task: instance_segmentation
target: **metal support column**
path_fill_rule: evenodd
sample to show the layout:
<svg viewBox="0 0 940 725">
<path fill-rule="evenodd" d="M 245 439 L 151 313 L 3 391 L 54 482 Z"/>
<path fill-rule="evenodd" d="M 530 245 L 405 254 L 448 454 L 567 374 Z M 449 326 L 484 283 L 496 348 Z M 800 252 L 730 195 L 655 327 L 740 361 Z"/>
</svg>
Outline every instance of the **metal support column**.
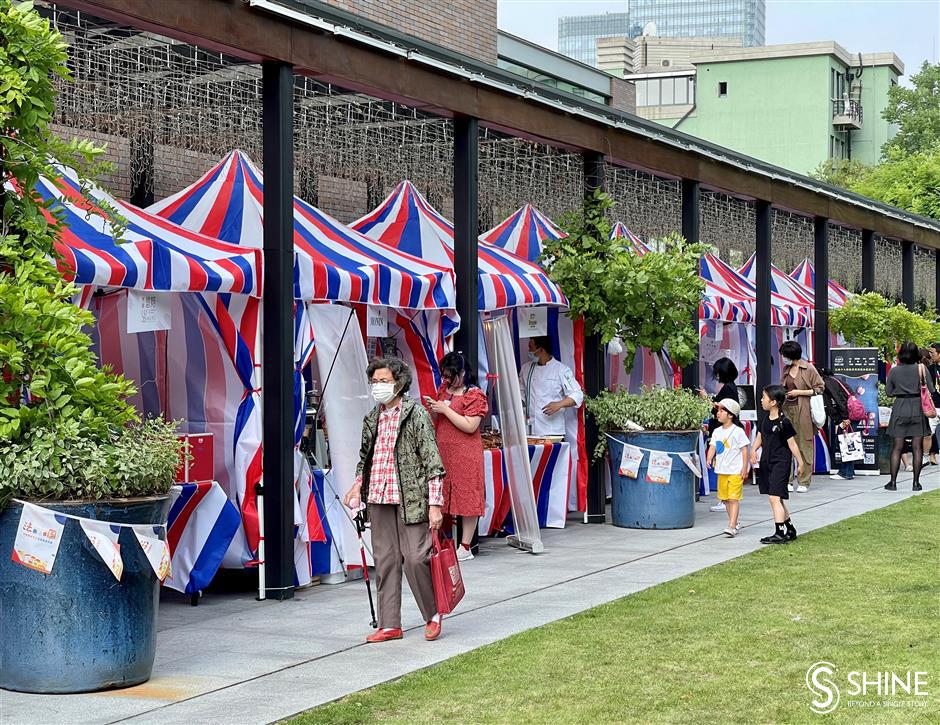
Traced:
<svg viewBox="0 0 940 725">
<path fill-rule="evenodd" d="M 599 334 L 586 334 L 584 348 L 584 378 L 586 394 L 592 397 L 598 395 L 604 388 L 605 359 L 604 348 Z M 606 519 L 606 488 L 603 461 L 589 461 L 588 470 L 587 510 L 585 514 L 585 523 L 604 523 Z M 586 153 L 584 157 L 584 191 L 586 199 L 592 196 L 595 190 L 605 188 L 605 172 L 603 155 L 598 153 Z M 586 415 L 585 436 L 586 449 L 588 457 L 592 457 L 600 436 L 594 417 Z"/>
<path fill-rule="evenodd" d="M 934 249 L 935 267 L 935 310 L 938 315 L 940 315 L 940 249 Z"/>
<path fill-rule="evenodd" d="M 902 303 L 913 311 L 914 305 L 914 246 L 912 242 L 908 241 L 902 241 Z"/>
<path fill-rule="evenodd" d="M 461 319 L 461 325 L 455 339 L 456 349 L 463 352 L 472 370 L 478 370 L 479 320 L 478 289 L 478 183 L 479 123 L 476 118 L 457 117 L 454 122 L 454 200 L 455 242 L 454 265 L 456 280 L 457 311 Z"/>
<path fill-rule="evenodd" d="M 861 286 L 863 292 L 871 292 L 875 290 L 875 250 L 874 231 L 867 229 L 862 229 L 862 279 Z"/>
<path fill-rule="evenodd" d="M 755 345 L 757 361 L 756 380 L 756 391 L 758 396 L 764 387 L 774 382 L 771 377 L 771 361 L 776 352 L 772 349 L 771 324 L 771 270 L 772 248 L 772 214 L 771 203 L 764 201 L 756 201 L 756 279 L 756 332 Z"/>
<path fill-rule="evenodd" d="M 686 240 L 693 243 L 700 242 L 700 185 L 698 181 L 687 179 L 682 179 L 682 211 L 681 215 L 682 233 Z M 700 385 L 698 355 L 695 360 L 682 370 L 682 381 L 683 387 L 697 389 Z M 693 314 L 692 325 L 698 331 L 699 319 L 699 310 L 697 306 Z"/>
<path fill-rule="evenodd" d="M 293 508 L 294 500 L 293 441 L 294 430 L 293 349 L 293 76 L 292 65 L 267 61 L 263 65 L 263 166 L 265 175 L 263 236 L 264 280 L 263 307 L 263 429 L 264 441 L 263 464 L 264 475 L 263 494 L 264 554 L 266 597 L 276 599 L 293 598 L 294 588 Z"/>
<path fill-rule="evenodd" d="M 829 256 L 828 252 L 829 236 L 829 219 L 824 217 L 814 217 L 814 267 L 815 271 L 814 284 L 814 328 L 813 332 L 814 354 L 814 364 L 818 367 L 829 367 L 829 349 L 830 345 L 828 315 L 829 307 Z"/>
</svg>

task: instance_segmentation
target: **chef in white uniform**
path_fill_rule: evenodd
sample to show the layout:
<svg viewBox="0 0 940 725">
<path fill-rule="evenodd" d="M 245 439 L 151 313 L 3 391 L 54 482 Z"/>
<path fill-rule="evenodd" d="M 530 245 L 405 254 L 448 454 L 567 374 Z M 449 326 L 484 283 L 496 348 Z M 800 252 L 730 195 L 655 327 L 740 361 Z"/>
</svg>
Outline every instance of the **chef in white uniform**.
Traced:
<svg viewBox="0 0 940 725">
<path fill-rule="evenodd" d="M 576 410 L 583 402 L 583 391 L 569 368 L 551 356 L 551 340 L 547 335 L 529 338 L 528 345 L 530 361 L 523 365 L 520 374 L 520 387 L 528 421 L 531 425 L 531 436 L 564 436 L 566 432 L 565 414 L 567 409 Z"/>
</svg>

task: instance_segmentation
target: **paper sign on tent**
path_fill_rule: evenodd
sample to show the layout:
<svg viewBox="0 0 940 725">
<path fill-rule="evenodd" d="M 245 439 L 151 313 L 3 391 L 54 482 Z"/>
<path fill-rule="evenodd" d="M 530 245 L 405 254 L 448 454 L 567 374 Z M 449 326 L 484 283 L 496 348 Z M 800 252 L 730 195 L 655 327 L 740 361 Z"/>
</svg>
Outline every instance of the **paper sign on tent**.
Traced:
<svg viewBox="0 0 940 725">
<path fill-rule="evenodd" d="M 672 457 L 667 453 L 659 451 L 651 451 L 647 472 L 646 480 L 651 483 L 666 484 L 671 480 Z"/>
<path fill-rule="evenodd" d="M 127 333 L 137 333 L 171 329 L 172 310 L 170 296 L 164 293 L 145 292 L 129 289 L 127 297 Z"/>
<path fill-rule="evenodd" d="M 84 519 L 80 519 L 80 524 L 87 538 L 119 582 L 123 573 L 123 562 L 120 552 L 120 546 L 118 542 L 121 527 L 113 526 L 107 522 Z"/>
<path fill-rule="evenodd" d="M 643 458 L 643 451 L 635 446 L 624 444 L 619 469 L 620 475 L 635 479 L 638 477 L 638 470 Z"/>
<path fill-rule="evenodd" d="M 45 574 L 51 574 L 67 518 L 50 510 L 25 503 L 23 507 L 15 539 L 12 557 L 12 561 Z"/>
<path fill-rule="evenodd" d="M 165 541 L 161 540 L 158 535 L 159 527 L 142 525 L 132 527 L 136 537 L 141 547 L 159 580 L 164 581 L 170 574 L 171 570 L 169 549 Z"/>
<path fill-rule="evenodd" d="M 518 314 L 519 326 L 519 338 L 525 338 L 547 335 L 548 326 L 547 319 L 547 308 L 543 307 L 522 307 Z"/>
<path fill-rule="evenodd" d="M 376 338 L 384 338 L 388 337 L 388 308 L 383 306 L 375 306 L 369 305 L 367 308 L 367 327 L 366 336 Z"/>
</svg>

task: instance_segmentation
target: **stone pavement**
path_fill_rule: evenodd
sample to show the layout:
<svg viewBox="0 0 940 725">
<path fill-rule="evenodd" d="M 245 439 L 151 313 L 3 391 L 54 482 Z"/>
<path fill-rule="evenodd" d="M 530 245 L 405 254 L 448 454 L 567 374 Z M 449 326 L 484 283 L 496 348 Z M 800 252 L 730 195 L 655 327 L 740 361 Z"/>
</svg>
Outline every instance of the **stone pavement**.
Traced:
<svg viewBox="0 0 940 725">
<path fill-rule="evenodd" d="M 714 496 L 705 497 L 696 507 L 696 525 L 689 530 L 639 531 L 604 525 L 582 525 L 572 517 L 566 530 L 543 530 L 546 553 L 535 556 L 508 547 L 504 540 L 483 540 L 480 556 L 462 567 L 468 592 L 454 615 L 445 618 L 442 638 L 433 644 L 423 640 L 423 623 L 408 592 L 403 599 L 404 640 L 380 645 L 364 645 L 370 615 L 363 581 L 306 589 L 289 602 L 256 602 L 251 595 L 206 595 L 198 607 L 190 607 L 186 598 L 168 597 L 161 604 L 156 661 L 152 681 L 137 687 L 83 695 L 41 696 L 0 691 L 0 723 L 270 723 L 350 693 L 443 661 L 459 654 L 761 548 L 758 539 L 772 531 L 768 505 L 755 488 L 747 485 L 741 511 L 742 532 L 735 540 L 722 536 L 726 514 L 709 512 Z M 910 473 L 901 477 L 897 494 L 882 490 L 886 477 L 857 477 L 853 482 L 817 477 L 808 493 L 791 495 L 791 513 L 801 534 L 912 496 Z M 940 488 L 940 470 L 926 467 L 922 479 L 926 492 Z"/>
</svg>

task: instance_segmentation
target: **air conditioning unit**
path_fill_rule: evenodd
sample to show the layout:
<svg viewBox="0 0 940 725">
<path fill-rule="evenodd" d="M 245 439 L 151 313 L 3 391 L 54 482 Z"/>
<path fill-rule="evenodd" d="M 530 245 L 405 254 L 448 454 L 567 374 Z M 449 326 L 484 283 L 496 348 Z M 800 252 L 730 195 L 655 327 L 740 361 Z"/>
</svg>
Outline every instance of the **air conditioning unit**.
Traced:
<svg viewBox="0 0 940 725">
<path fill-rule="evenodd" d="M 668 59 L 663 59 L 661 62 L 662 67 L 670 67 L 672 62 Z"/>
</svg>

